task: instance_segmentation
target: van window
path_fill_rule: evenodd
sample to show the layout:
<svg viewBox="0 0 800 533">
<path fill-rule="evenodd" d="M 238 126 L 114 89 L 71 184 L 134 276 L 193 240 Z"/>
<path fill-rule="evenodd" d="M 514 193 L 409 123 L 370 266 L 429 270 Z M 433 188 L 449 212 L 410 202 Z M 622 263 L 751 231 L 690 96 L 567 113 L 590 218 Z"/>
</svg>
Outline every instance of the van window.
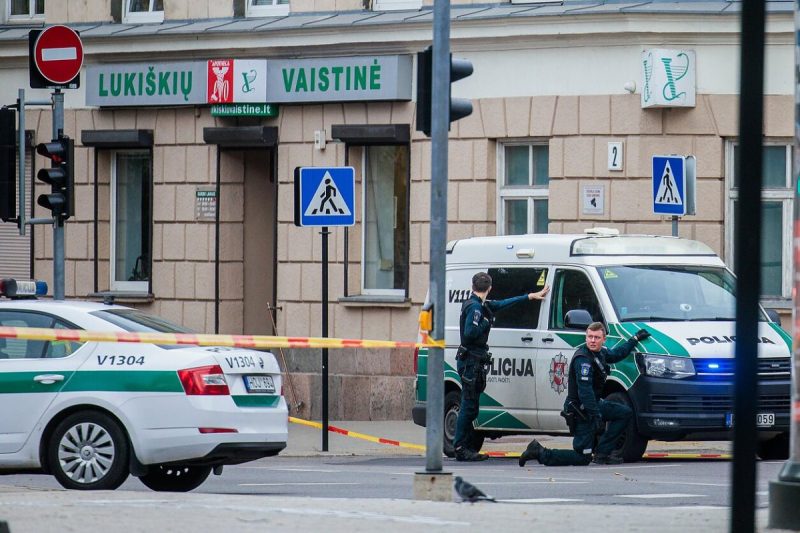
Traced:
<svg viewBox="0 0 800 533">
<path fill-rule="evenodd" d="M 493 300 L 499 300 L 541 290 L 545 285 L 548 270 L 544 268 L 496 268 L 487 270 L 492 279 L 492 289 L 488 297 Z M 537 329 L 541 304 L 541 300 L 533 300 L 520 302 L 497 312 L 495 316 L 494 328 Z"/>
<path fill-rule="evenodd" d="M 558 270 L 556 273 L 551 300 L 550 319 L 550 329 L 565 329 L 565 316 L 568 311 L 578 309 L 584 309 L 590 313 L 594 321 L 604 322 L 597 297 L 589 279 L 584 272 L 577 270 Z"/>
</svg>

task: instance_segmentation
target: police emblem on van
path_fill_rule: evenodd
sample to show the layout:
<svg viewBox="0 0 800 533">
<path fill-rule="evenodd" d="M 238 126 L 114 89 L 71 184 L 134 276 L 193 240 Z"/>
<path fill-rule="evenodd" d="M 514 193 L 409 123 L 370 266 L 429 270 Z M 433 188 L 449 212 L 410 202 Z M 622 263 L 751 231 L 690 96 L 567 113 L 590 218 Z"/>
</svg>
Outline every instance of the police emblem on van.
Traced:
<svg viewBox="0 0 800 533">
<path fill-rule="evenodd" d="M 568 376 L 566 371 L 567 367 L 567 358 L 562 354 L 560 353 L 552 358 L 549 373 L 551 388 L 559 394 L 561 394 L 566 389 Z"/>
</svg>

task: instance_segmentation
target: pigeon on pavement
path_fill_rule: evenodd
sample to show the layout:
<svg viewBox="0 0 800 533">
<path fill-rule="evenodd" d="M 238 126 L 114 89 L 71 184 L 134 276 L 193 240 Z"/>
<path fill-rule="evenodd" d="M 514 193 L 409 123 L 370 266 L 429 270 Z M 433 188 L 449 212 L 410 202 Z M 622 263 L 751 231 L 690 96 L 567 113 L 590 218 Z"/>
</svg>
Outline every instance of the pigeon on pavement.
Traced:
<svg viewBox="0 0 800 533">
<path fill-rule="evenodd" d="M 462 501 L 474 502 L 479 501 L 489 501 L 493 502 L 496 500 L 492 497 L 487 495 L 475 486 L 464 480 L 460 476 L 456 476 L 454 484 L 455 490 L 459 497 L 461 497 Z"/>
</svg>

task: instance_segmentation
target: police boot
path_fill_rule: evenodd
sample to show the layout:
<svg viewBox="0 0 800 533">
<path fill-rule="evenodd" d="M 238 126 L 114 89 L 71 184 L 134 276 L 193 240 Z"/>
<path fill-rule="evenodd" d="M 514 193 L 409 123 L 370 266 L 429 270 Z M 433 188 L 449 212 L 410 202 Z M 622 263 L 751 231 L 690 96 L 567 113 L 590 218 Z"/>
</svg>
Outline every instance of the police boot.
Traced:
<svg viewBox="0 0 800 533">
<path fill-rule="evenodd" d="M 533 460 L 538 460 L 542 450 L 543 450 L 543 446 L 536 440 L 534 439 L 527 447 L 525 451 L 520 455 L 518 463 L 520 467 L 524 467 L 526 462 Z"/>
<path fill-rule="evenodd" d="M 618 465 L 623 463 L 623 459 L 621 456 L 611 453 L 613 454 L 596 453 L 592 461 L 594 464 L 603 465 Z"/>
<path fill-rule="evenodd" d="M 487 455 L 480 454 L 472 450 L 465 447 L 462 447 L 455 450 L 455 457 L 457 461 L 462 462 L 476 462 L 483 461 L 488 459 Z"/>
</svg>

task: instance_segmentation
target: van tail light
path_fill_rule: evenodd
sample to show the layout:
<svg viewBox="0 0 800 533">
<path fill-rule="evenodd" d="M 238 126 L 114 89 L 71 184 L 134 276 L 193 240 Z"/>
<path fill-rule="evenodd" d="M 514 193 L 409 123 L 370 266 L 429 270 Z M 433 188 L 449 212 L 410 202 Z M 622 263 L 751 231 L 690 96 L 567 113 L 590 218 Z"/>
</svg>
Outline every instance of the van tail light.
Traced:
<svg viewBox="0 0 800 533">
<path fill-rule="evenodd" d="M 185 391 L 186 395 L 230 395 L 230 391 L 221 368 L 218 364 L 200 367 L 178 370 L 178 375 Z"/>
<path fill-rule="evenodd" d="M 416 375 L 418 372 L 418 365 L 419 347 L 416 347 L 414 351 L 413 364 L 414 374 Z"/>
</svg>

